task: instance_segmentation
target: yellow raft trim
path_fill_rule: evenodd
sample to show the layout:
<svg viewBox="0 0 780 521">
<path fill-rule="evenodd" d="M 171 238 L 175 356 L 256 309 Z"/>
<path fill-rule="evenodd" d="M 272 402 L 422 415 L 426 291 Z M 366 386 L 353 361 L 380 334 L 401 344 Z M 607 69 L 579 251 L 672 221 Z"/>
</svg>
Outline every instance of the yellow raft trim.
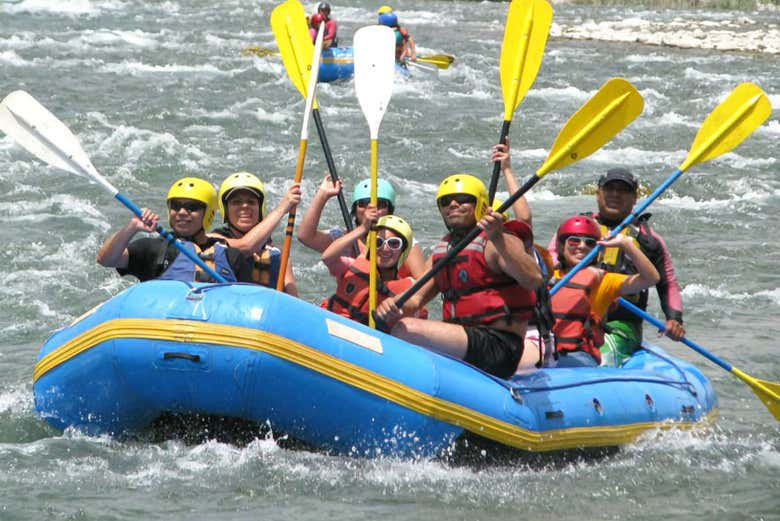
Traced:
<svg viewBox="0 0 780 521">
<path fill-rule="evenodd" d="M 353 58 L 348 58 L 324 57 L 320 59 L 322 64 L 349 64 L 353 63 Z"/>
<path fill-rule="evenodd" d="M 599 426 L 562 429 L 540 432 L 527 430 L 454 403 L 424 393 L 366 369 L 286 338 L 251 328 L 184 320 L 144 319 L 115 319 L 103 323 L 75 337 L 42 358 L 36 364 L 33 377 L 34 382 L 56 367 L 83 352 L 104 342 L 124 338 L 133 338 L 188 343 L 212 344 L 260 351 L 309 369 L 427 416 L 449 423 L 508 446 L 530 451 L 547 451 L 573 448 L 617 446 L 630 443 L 643 433 L 653 429 L 690 428 L 702 422 L 684 421 L 643 422 L 617 426 Z M 710 421 L 717 413 L 713 410 L 704 421 Z"/>
</svg>

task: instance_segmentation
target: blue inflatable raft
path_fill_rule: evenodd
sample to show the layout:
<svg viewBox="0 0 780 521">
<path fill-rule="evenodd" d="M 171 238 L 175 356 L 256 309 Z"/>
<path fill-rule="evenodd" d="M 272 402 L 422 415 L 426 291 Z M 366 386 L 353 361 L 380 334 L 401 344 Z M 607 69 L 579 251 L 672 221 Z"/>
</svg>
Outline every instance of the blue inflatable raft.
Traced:
<svg viewBox="0 0 780 521">
<path fill-rule="evenodd" d="M 35 408 L 41 417 L 58 429 L 72 427 L 89 434 L 129 435 L 143 430 L 164 413 L 210 415 L 270 423 L 271 427 L 311 446 L 341 454 L 425 457 L 442 453 L 464 434 L 472 433 L 502 445 L 533 452 L 592 447 L 613 447 L 629 443 L 648 430 L 691 426 L 714 415 L 717 401 L 709 381 L 692 365 L 672 357 L 657 348 L 642 349 L 621 369 L 541 369 L 508 381 L 493 377 L 459 360 L 440 355 L 373 330 L 285 294 L 254 285 L 206 285 L 167 281 L 155 281 L 134 285 L 50 336 L 42 349 L 34 371 Z"/>
<path fill-rule="evenodd" d="M 329 48 L 322 51 L 318 80 L 320 82 L 331 82 L 351 78 L 354 73 L 353 47 L 337 47 L 335 48 Z M 405 77 L 411 76 L 409 70 L 406 68 L 396 64 L 396 74 Z"/>
</svg>

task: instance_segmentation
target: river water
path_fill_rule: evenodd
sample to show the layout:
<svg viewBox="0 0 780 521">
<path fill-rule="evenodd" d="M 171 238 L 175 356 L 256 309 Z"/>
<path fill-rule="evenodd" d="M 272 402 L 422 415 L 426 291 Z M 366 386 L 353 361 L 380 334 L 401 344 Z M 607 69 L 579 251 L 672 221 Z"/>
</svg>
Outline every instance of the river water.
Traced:
<svg viewBox="0 0 780 521">
<path fill-rule="evenodd" d="M 512 463 L 478 466 L 442 461 L 361 460 L 283 448 L 267 438 L 239 446 L 214 440 L 203 443 L 120 441 L 52 430 L 34 415 L 31 376 L 38 349 L 49 333 L 132 283 L 94 264 L 95 252 L 105 237 L 129 218 L 126 210 L 88 180 L 45 167 L 5 137 L 0 138 L 0 238 L 4 244 L 0 275 L 0 520 L 250 519 L 649 519 L 780 519 L 780 429 L 747 385 L 683 346 L 664 340 L 659 343 L 677 356 L 695 361 L 713 381 L 721 402 L 716 424 L 698 431 L 653 433 L 606 459 L 533 465 Z M 780 243 L 775 236 L 780 209 L 780 92 L 780 12 L 666 10 L 556 5 L 552 33 L 537 80 L 517 111 L 512 123 L 513 167 L 523 179 L 540 166 L 564 121 L 608 78 L 621 75 L 636 85 L 646 101 L 642 116 L 602 150 L 560 172 L 549 174 L 529 195 L 537 235 L 544 243 L 564 216 L 594 207 L 593 188 L 599 173 L 616 164 L 630 166 L 649 190 L 655 187 L 681 163 L 705 115 L 741 81 L 753 81 L 765 89 L 775 109 L 771 118 L 736 150 L 690 170 L 652 206 L 654 227 L 666 237 L 683 290 L 687 336 L 751 375 L 772 381 L 780 380 L 780 364 L 776 359 L 780 309 Z M 235 170 L 254 171 L 265 181 L 270 205 L 278 202 L 294 173 L 303 104 L 277 60 L 242 57 L 238 51 L 249 45 L 274 45 L 268 20 L 274 4 L 269 1 L 20 0 L 0 2 L 0 95 L 26 89 L 70 126 L 101 173 L 138 204 L 160 210 L 169 184 L 182 175 L 203 175 L 216 184 Z M 444 231 L 433 200 L 439 180 L 460 170 L 489 178 L 488 147 L 498 138 L 503 106 L 497 68 L 507 4 L 408 0 L 393 4 L 423 54 L 448 53 L 457 57 L 451 69 L 398 81 L 379 133 L 379 170 L 399 191 L 398 213 L 410 221 L 422 246 L 429 247 Z M 337 166 L 348 188 L 369 174 L 369 132 L 350 82 L 320 86 L 321 111 Z M 315 254 L 297 246 L 292 257 L 302 297 L 316 303 L 334 287 Z M 372 19 L 379 4 L 358 0 L 334 7 L 343 42 Z M 304 174 L 304 211 L 326 168 L 313 131 Z M 322 220 L 337 226 L 341 215 L 333 202 Z M 661 315 L 655 298 L 650 311 Z"/>
</svg>

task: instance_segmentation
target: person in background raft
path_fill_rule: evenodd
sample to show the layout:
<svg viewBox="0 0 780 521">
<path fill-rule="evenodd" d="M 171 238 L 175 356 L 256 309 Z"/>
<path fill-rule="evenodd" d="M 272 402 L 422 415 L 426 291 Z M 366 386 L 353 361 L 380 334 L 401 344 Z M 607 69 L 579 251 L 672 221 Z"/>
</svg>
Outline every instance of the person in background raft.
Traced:
<svg viewBox="0 0 780 521">
<path fill-rule="evenodd" d="M 378 14 L 378 24 L 389 27 L 394 30 L 396 41 L 396 62 L 402 63 L 408 60 L 414 61 L 417 57 L 415 44 L 413 39 L 406 29 L 398 24 L 398 19 L 396 14 L 392 12 L 386 12 Z"/>
<path fill-rule="evenodd" d="M 656 289 L 665 318 L 666 335 L 677 341 L 685 335 L 682 312 L 682 299 L 669 252 L 661 236 L 648 226 L 651 214 L 647 213 L 640 216 L 621 233 L 631 237 L 656 268 L 660 276 Z M 598 213 L 584 213 L 595 219 L 599 225 L 603 236 L 607 236 L 611 230 L 631 213 L 637 200 L 639 184 L 631 172 L 624 168 L 613 168 L 599 178 L 597 195 Z M 611 330 L 605 335 L 605 343 L 601 346 L 603 365 L 620 366 L 639 347 L 642 337 L 642 319 L 614 303 L 606 317 L 606 327 Z M 608 248 L 602 252 L 599 258 L 601 268 L 616 273 L 632 274 L 637 272 L 637 268 L 630 255 L 616 248 Z M 642 309 L 646 309 L 649 291 L 645 290 L 629 299 Z M 557 240 L 553 238 L 549 246 L 554 259 Z"/>
<path fill-rule="evenodd" d="M 229 282 L 252 282 L 252 260 L 251 256 L 227 245 L 224 240 L 207 236 L 205 231 L 212 223 L 217 207 L 217 192 L 207 180 L 187 177 L 174 182 L 167 195 L 169 222 L 175 237 L 183 242 L 184 246 L 197 255 L 210 267 Z M 103 243 L 97 255 L 97 262 L 102 266 L 116 268 L 120 275 L 135 275 L 141 282 L 153 279 L 214 282 L 209 275 L 162 237 L 145 237 L 130 242 L 138 231 L 151 233 L 155 230 L 159 217 L 145 207 L 140 218 L 134 216 L 127 224 Z"/>
<path fill-rule="evenodd" d="M 518 235 L 524 243 L 527 253 L 533 256 L 540 270 L 545 283 L 535 289 L 536 300 L 533 315 L 529 321 L 525 337 L 525 349 L 533 349 L 540 353 L 537 367 L 554 367 L 558 358 L 552 332 L 554 321 L 549 293 L 548 282 L 552 276 L 554 263 L 548 251 L 544 246 L 534 243 L 532 227 L 532 213 L 525 197 L 523 195 L 511 206 L 516 218 L 514 226 Z M 520 188 L 511 168 L 509 137 L 505 143 L 494 145 L 491 149 L 491 163 L 498 161 L 510 196 Z M 498 200 L 494 199 L 494 209 L 499 207 Z M 524 371 L 523 367 L 518 367 L 518 371 Z"/>
<path fill-rule="evenodd" d="M 271 234 L 283 216 L 300 203 L 301 197 L 300 185 L 296 183 L 292 184 L 279 205 L 266 215 L 266 199 L 264 185 L 255 175 L 247 172 L 237 172 L 227 177 L 220 186 L 218 200 L 224 226 L 211 231 L 211 235 L 225 240 L 228 245 L 252 254 L 253 258 L 252 280 L 256 283 L 275 289 L 279 272 L 281 253 L 279 249 L 271 245 Z M 288 263 L 284 279 L 284 292 L 294 296 L 298 296 L 291 264 Z"/>
<path fill-rule="evenodd" d="M 327 231 L 317 229 L 324 206 L 330 198 L 337 196 L 342 189 L 342 185 L 340 180 L 334 184 L 330 176 L 326 175 L 301 221 L 297 235 L 299 241 L 304 245 L 322 254 L 330 244 L 345 233 L 342 228 L 333 228 Z M 353 192 L 351 214 L 356 227 L 362 225 L 365 212 L 370 200 L 370 179 L 364 179 L 358 183 Z M 399 277 L 413 276 L 416 280 L 426 272 L 425 260 L 419 245 L 414 243 L 399 271 Z M 379 217 L 394 213 L 396 196 L 395 191 L 390 183 L 383 179 L 377 179 L 377 211 Z M 351 255 L 355 253 L 349 244 L 342 255 Z M 361 252 L 365 249 L 365 244 L 358 239 L 359 248 Z"/>
<path fill-rule="evenodd" d="M 393 298 L 386 299 L 377 308 L 377 318 L 393 335 L 435 351 L 462 359 L 491 374 L 507 379 L 515 373 L 517 366 L 532 367 L 538 362 L 539 352 L 523 348 L 527 323 L 532 314 L 535 301 L 534 290 L 543 282 L 540 271 L 533 257 L 527 253 L 520 238 L 508 229 L 501 215 L 487 205 L 488 194 L 484 184 L 472 175 L 456 174 L 448 177 L 440 184 L 436 200 L 441 215 L 449 231 L 435 247 L 429 266 L 444 257 L 450 248 L 459 242 L 476 227 L 481 230 L 478 236 L 414 295 L 408 300 L 417 310 L 438 294 L 442 294 L 443 321 L 425 320 L 409 317 L 406 312 L 398 309 Z"/>
<path fill-rule="evenodd" d="M 631 238 L 622 234 L 608 240 L 601 240 L 602 233 L 597 223 L 588 216 L 577 215 L 567 219 L 560 224 L 556 234 L 558 263 L 560 268 L 556 269 L 550 282 L 551 287 L 583 259 L 599 242 L 604 248 L 614 248 L 632 259 L 638 273 L 629 275 L 609 272 L 594 266 L 598 261 L 594 259 L 589 267 L 584 268 L 577 272 L 570 281 L 551 297 L 552 310 L 555 320 L 553 331 L 559 356 L 557 367 L 596 367 L 602 362 L 599 348 L 603 343 L 602 320 L 611 304 L 620 296 L 634 295 L 657 283 L 659 279 L 658 271 Z"/>
<path fill-rule="evenodd" d="M 321 21 L 325 23 L 325 28 L 323 38 L 323 48 L 336 47 L 338 46 L 337 26 L 337 22 L 330 17 L 331 7 L 329 3 L 325 2 L 318 3 L 318 5 L 316 14 L 312 16 L 312 19 L 318 15 L 322 17 Z M 315 30 L 315 38 L 316 36 L 316 30 L 319 26 Z"/>
<path fill-rule="evenodd" d="M 415 280 L 410 277 L 399 277 L 399 267 L 408 255 L 412 247 L 413 237 L 411 228 L 403 219 L 394 215 L 379 216 L 376 208 L 370 205 L 366 209 L 362 223 L 351 231 L 335 240 L 322 254 L 322 261 L 337 280 L 337 292 L 322 303 L 322 307 L 363 324 L 368 325 L 370 264 L 367 251 L 357 258 L 341 255 L 354 240 L 365 239 L 372 227 L 376 229 L 377 252 L 376 265 L 378 271 L 377 286 L 377 302 L 393 296 L 401 294 L 412 286 Z M 427 313 L 423 308 L 417 316 L 426 317 Z M 409 313 L 414 311 L 409 307 Z"/>
</svg>

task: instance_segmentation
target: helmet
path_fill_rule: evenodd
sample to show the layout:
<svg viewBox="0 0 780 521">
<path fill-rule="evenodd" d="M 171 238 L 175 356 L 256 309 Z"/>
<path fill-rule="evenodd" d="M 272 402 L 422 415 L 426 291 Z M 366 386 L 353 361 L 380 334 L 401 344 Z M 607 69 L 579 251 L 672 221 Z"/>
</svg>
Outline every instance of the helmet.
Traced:
<svg viewBox="0 0 780 521">
<path fill-rule="evenodd" d="M 237 172 L 227 177 L 220 186 L 218 199 L 219 209 L 222 215 L 224 224 L 228 222 L 228 217 L 226 208 L 229 197 L 235 192 L 242 189 L 251 191 L 258 197 L 260 204 L 260 213 L 259 217 L 261 221 L 265 214 L 265 197 L 264 184 L 253 174 L 246 172 Z"/>
<path fill-rule="evenodd" d="M 404 241 L 404 249 L 398 260 L 399 267 L 405 261 L 409 254 L 413 244 L 413 235 L 412 230 L 408 223 L 403 219 L 394 215 L 387 215 L 382 217 L 377 221 L 376 228 L 380 229 L 383 228 L 391 230 L 401 237 Z"/>
<path fill-rule="evenodd" d="M 591 237 L 599 241 L 602 236 L 599 225 L 591 218 L 583 215 L 577 215 L 564 220 L 558 228 L 557 233 L 558 241 L 562 241 L 566 237 L 572 235 Z"/>
<path fill-rule="evenodd" d="M 324 11 L 329 14 L 331 11 L 331 7 L 329 3 L 327 2 L 320 2 L 318 5 L 317 10 L 319 14 L 320 11 Z"/>
<path fill-rule="evenodd" d="M 443 180 L 438 189 L 436 196 L 437 203 L 440 198 L 447 195 L 456 194 L 467 194 L 476 198 L 475 213 L 475 218 L 478 220 L 483 217 L 488 206 L 488 194 L 485 185 L 477 178 L 471 175 L 463 173 L 451 175 Z"/>
<path fill-rule="evenodd" d="M 377 199 L 383 199 L 389 202 L 389 213 L 394 213 L 395 202 L 396 196 L 395 191 L 390 183 L 383 179 L 377 179 Z M 365 199 L 370 199 L 371 193 L 371 179 L 369 178 L 361 181 L 357 184 L 353 192 L 352 200 L 353 210 L 357 201 Z"/>
<path fill-rule="evenodd" d="M 391 13 L 393 10 L 391 6 L 387 5 L 382 5 L 377 11 L 379 15 L 387 13 Z"/>
<path fill-rule="evenodd" d="M 310 18 L 310 24 L 313 28 L 317 29 L 324 19 L 323 15 L 318 12 L 318 13 L 313 14 Z"/>
<path fill-rule="evenodd" d="M 378 23 L 385 26 L 392 27 L 396 27 L 398 24 L 398 20 L 396 15 L 391 12 L 383 13 L 378 16 Z"/>
<path fill-rule="evenodd" d="M 206 207 L 201 225 L 204 230 L 210 228 L 212 222 L 216 212 L 217 204 L 217 193 L 213 185 L 207 181 L 203 179 L 192 177 L 186 177 L 180 179 L 173 183 L 167 194 L 166 202 L 176 198 L 189 199 L 198 201 L 206 205 Z"/>
</svg>

